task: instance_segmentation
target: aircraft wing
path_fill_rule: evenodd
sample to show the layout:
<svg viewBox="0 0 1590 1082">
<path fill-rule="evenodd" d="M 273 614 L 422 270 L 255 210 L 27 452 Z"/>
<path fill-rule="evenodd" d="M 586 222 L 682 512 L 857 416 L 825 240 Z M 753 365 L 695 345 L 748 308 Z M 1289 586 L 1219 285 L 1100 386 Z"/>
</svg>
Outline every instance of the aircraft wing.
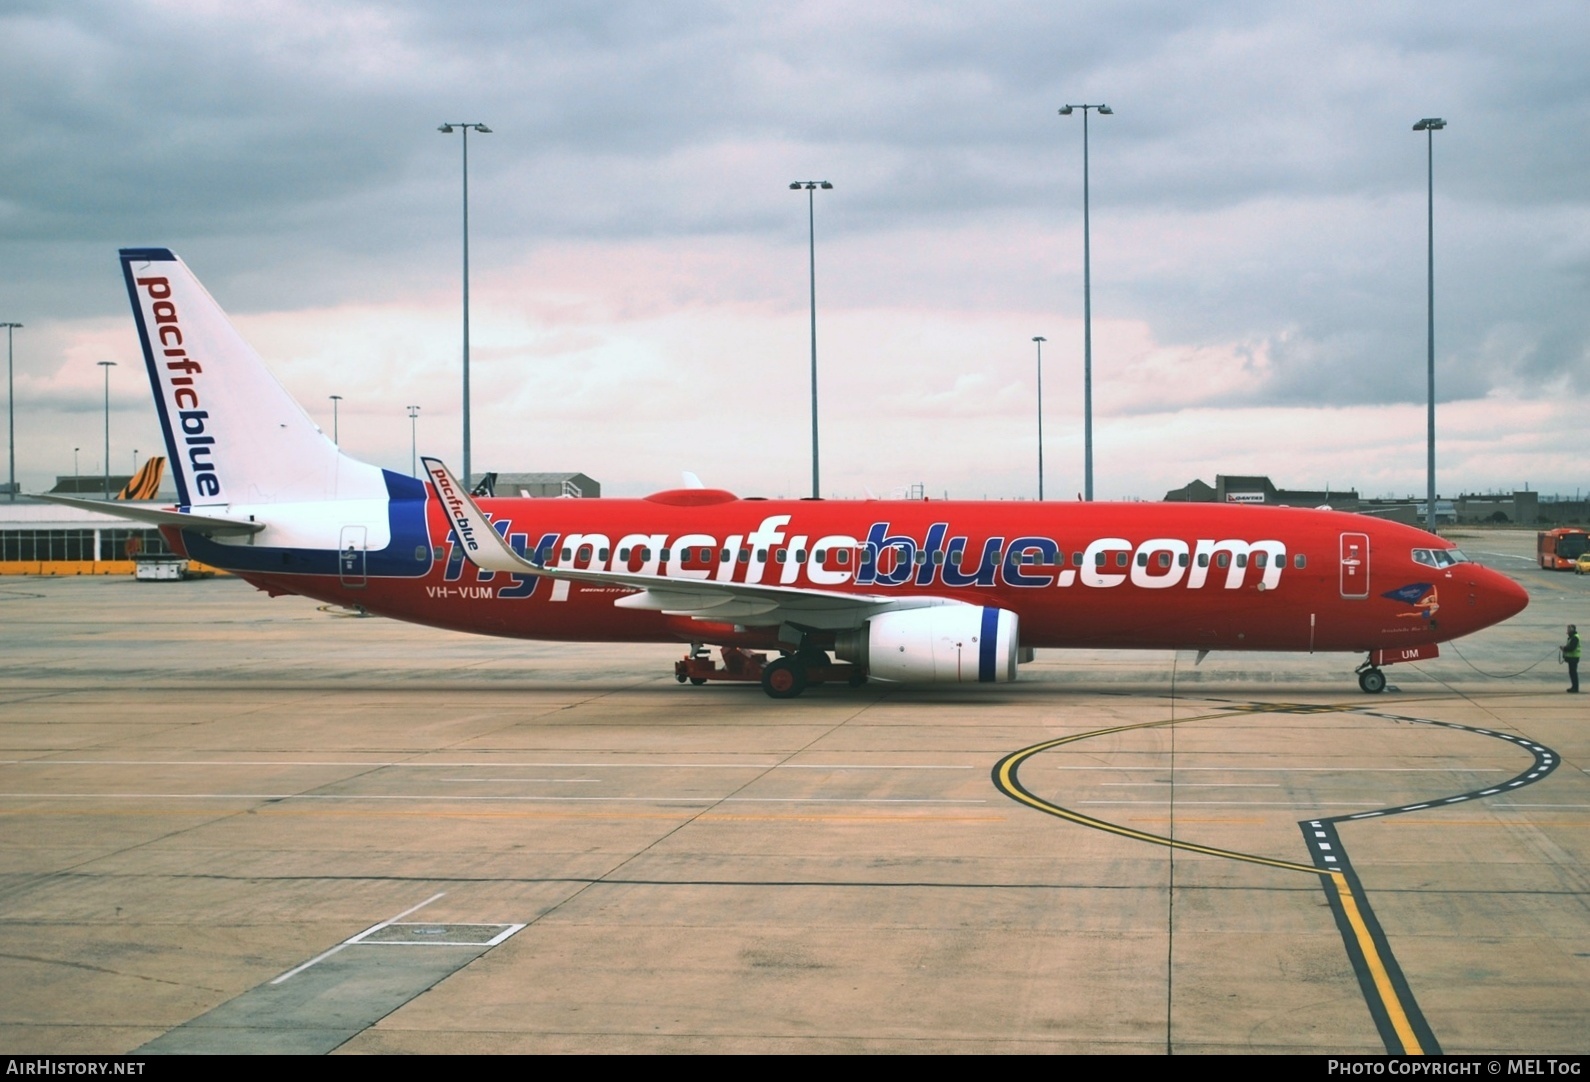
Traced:
<svg viewBox="0 0 1590 1082">
<path fill-rule="evenodd" d="M 144 506 L 116 501 L 89 500 L 48 494 L 37 494 L 33 498 L 65 506 L 97 512 L 157 526 L 173 526 L 207 535 L 256 533 L 264 529 L 266 524 L 252 520 L 207 514 L 188 513 L 171 508 Z"/>
<path fill-rule="evenodd" d="M 967 604 L 953 599 L 921 596 L 901 598 L 869 594 L 841 593 L 807 588 L 678 578 L 629 572 L 549 567 L 518 555 L 496 531 L 470 495 L 440 460 L 423 458 L 426 469 L 469 560 L 481 569 L 630 588 L 639 592 L 616 599 L 615 607 L 655 611 L 702 620 L 768 627 L 786 622 L 825 629 L 857 627 L 870 617 L 888 611 Z"/>
</svg>

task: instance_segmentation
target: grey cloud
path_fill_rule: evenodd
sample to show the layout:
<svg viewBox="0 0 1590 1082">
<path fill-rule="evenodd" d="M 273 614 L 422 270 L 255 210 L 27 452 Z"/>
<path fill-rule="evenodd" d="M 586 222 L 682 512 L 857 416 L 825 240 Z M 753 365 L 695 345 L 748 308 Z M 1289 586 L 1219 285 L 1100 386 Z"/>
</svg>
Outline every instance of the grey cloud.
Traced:
<svg viewBox="0 0 1590 1082">
<path fill-rule="evenodd" d="M 0 226 L 16 258 L 0 279 L 12 303 L 63 317 L 122 311 L 111 248 L 134 242 L 177 246 L 230 308 L 258 310 L 453 288 L 457 262 L 458 139 L 434 132 L 441 120 L 486 120 L 496 133 L 471 142 L 475 256 L 481 271 L 522 261 L 546 243 L 667 244 L 682 238 L 765 244 L 770 263 L 804 242 L 804 216 L 788 180 L 825 175 L 839 186 L 820 208 L 834 305 L 991 307 L 1012 296 L 1070 314 L 1079 292 L 1080 119 L 1055 115 L 1063 101 L 1110 101 L 1117 115 L 1093 120 L 1095 306 L 1102 316 L 1145 320 L 1164 343 L 1271 343 L 1271 373 L 1253 388 L 1251 403 L 1352 403 L 1421 397 L 1423 140 L 1407 129 L 1422 114 L 1446 115 L 1452 126 L 1437 137 L 1443 395 L 1476 395 L 1501 382 L 1586 374 L 1584 175 L 1590 80 L 1580 47 L 1590 19 L 1579 4 L 1486 5 L 1344 4 L 936 5 L 448 4 L 414 2 L 263 10 L 129 4 L 13 5 L 0 20 L 0 111 L 11 137 L 0 143 Z M 943 266 L 889 265 L 898 236 L 938 231 L 988 239 Z M 1055 236 L 1047 265 L 1014 261 L 1015 237 Z M 837 260 L 871 245 L 876 250 L 849 272 Z M 766 283 L 725 283 L 761 300 Z"/>
</svg>

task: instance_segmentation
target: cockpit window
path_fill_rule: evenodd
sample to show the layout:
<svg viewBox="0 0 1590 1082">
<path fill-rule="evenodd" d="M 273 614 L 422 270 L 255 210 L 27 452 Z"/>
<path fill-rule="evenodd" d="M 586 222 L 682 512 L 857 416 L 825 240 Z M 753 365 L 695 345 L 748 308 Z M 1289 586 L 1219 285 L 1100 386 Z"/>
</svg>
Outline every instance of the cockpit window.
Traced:
<svg viewBox="0 0 1590 1082">
<path fill-rule="evenodd" d="M 1418 549 L 1412 550 L 1412 558 L 1417 563 L 1437 568 L 1444 568 L 1460 563 L 1470 562 L 1468 557 L 1458 548 L 1433 550 L 1429 549 Z"/>
</svg>

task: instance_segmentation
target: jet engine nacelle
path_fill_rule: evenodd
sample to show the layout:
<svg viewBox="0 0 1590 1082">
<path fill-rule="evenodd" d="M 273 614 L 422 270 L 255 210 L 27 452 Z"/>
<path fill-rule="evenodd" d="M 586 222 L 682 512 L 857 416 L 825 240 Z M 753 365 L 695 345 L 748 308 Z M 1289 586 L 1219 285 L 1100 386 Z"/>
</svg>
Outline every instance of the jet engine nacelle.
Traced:
<svg viewBox="0 0 1590 1082">
<path fill-rule="evenodd" d="M 999 682 L 1015 680 L 1019 655 L 1018 618 L 1014 612 L 997 608 L 965 605 L 949 605 L 885 613 L 871 618 L 859 630 L 840 632 L 836 639 L 836 656 L 863 667 L 871 677 L 900 682 Z"/>
</svg>

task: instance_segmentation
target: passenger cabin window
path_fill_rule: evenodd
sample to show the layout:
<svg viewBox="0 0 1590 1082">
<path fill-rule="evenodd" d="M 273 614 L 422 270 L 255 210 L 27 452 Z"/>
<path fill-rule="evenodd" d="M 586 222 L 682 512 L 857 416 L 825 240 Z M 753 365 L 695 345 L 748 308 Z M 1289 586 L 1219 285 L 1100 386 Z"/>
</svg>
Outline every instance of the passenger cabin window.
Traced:
<svg viewBox="0 0 1590 1082">
<path fill-rule="evenodd" d="M 1157 556 L 1158 565 L 1162 568 L 1169 568 L 1171 565 L 1171 553 L 1167 551 L 1160 551 Z"/>
<path fill-rule="evenodd" d="M 1230 562 L 1230 553 L 1222 551 L 1215 555 L 1215 562 L 1217 567 L 1222 568 L 1228 567 Z"/>
<path fill-rule="evenodd" d="M 1299 553 L 1294 556 L 1294 566 L 1298 569 L 1302 569 L 1306 567 L 1306 555 Z"/>
<path fill-rule="evenodd" d="M 1118 567 L 1124 567 L 1128 566 L 1129 560 L 1129 553 L 1120 550 L 1116 555 L 1116 563 Z"/>
<path fill-rule="evenodd" d="M 835 561 L 836 565 L 845 566 L 849 564 L 849 549 L 839 549 L 835 551 Z"/>
</svg>

